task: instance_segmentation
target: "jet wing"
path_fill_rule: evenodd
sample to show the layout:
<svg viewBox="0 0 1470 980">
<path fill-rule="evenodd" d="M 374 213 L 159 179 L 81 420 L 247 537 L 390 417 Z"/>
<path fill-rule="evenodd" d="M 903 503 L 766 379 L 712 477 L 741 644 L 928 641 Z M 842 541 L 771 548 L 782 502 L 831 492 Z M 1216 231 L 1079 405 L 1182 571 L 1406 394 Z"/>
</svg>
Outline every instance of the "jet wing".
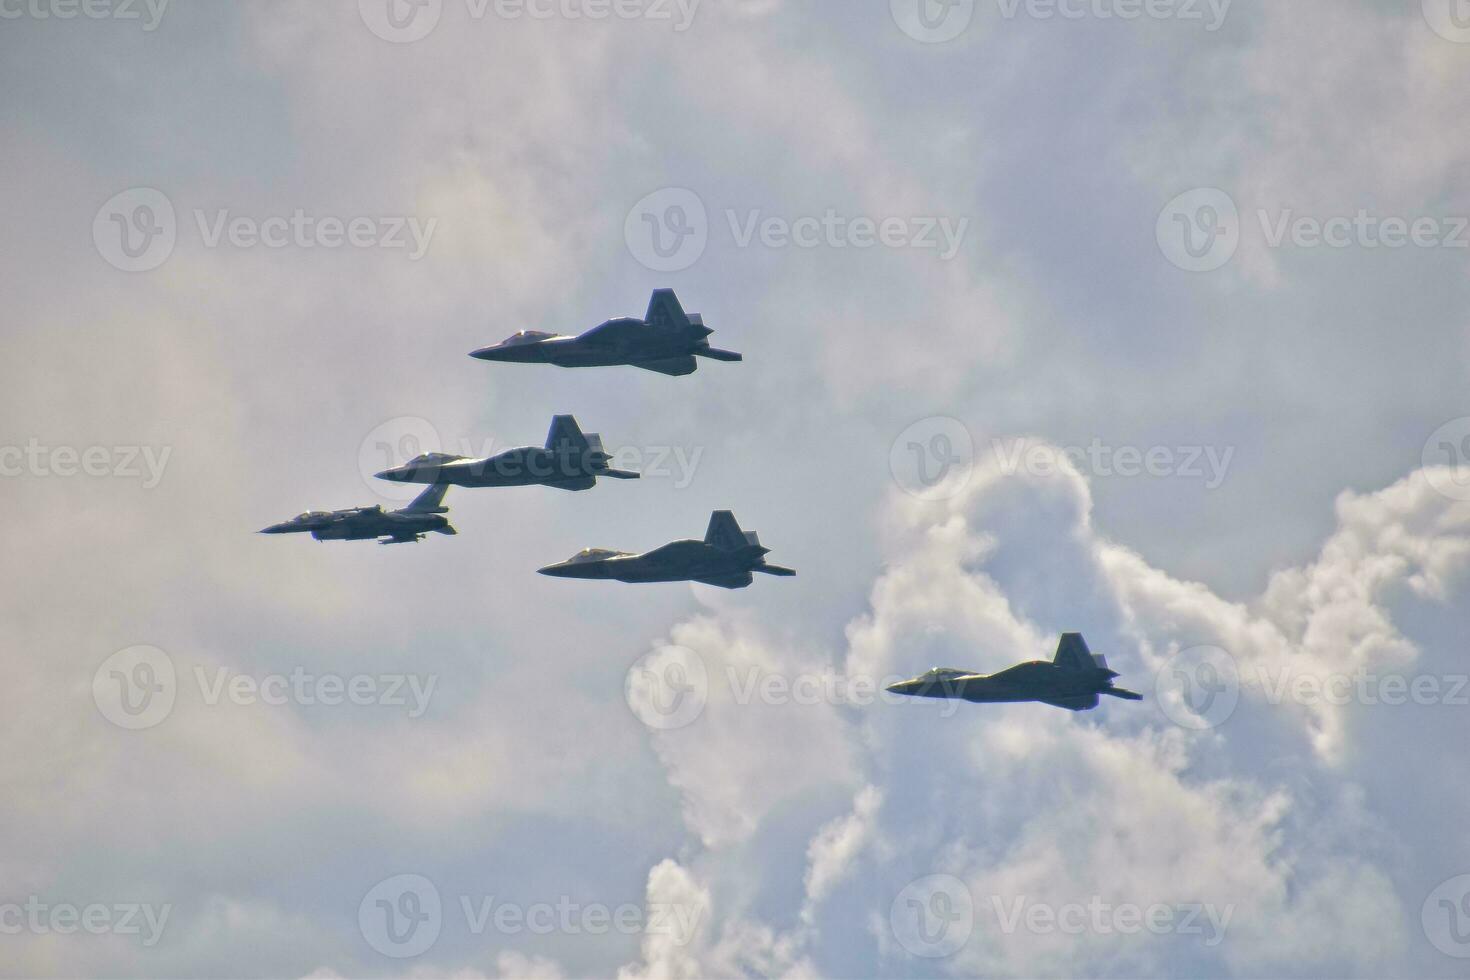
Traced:
<svg viewBox="0 0 1470 980">
<path fill-rule="evenodd" d="M 1068 697 L 1052 698 L 1043 697 L 1036 699 L 1043 703 L 1073 711 L 1082 711 L 1094 709 L 1099 705 L 1099 697 L 1095 694 Z"/>
<path fill-rule="evenodd" d="M 603 348 L 631 349 L 642 342 L 649 336 L 647 327 L 642 321 L 626 318 L 607 321 L 582 333 L 577 339 L 581 342 Z"/>
<path fill-rule="evenodd" d="M 554 488 L 569 491 L 580 491 L 589 489 L 595 486 L 595 480 L 592 476 L 584 477 L 555 482 L 549 482 L 544 485 Z"/>
<path fill-rule="evenodd" d="M 744 588 L 752 584 L 753 579 L 751 573 L 747 571 L 718 576 L 697 577 L 693 580 L 701 583 L 728 589 Z"/>
<path fill-rule="evenodd" d="M 671 376 L 683 376 L 694 372 L 697 368 L 697 364 L 692 354 L 683 356 L 659 360 L 633 362 L 636 367 Z"/>
</svg>

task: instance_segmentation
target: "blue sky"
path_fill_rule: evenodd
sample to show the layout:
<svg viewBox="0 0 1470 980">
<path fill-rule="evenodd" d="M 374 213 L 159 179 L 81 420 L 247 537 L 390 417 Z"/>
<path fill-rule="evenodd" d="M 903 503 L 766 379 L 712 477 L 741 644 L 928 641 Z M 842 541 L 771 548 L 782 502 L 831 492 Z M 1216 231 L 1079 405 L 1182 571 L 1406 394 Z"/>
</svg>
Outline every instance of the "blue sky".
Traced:
<svg viewBox="0 0 1470 980">
<path fill-rule="evenodd" d="M 829 10 L 777 0 L 486 3 L 459 0 L 102 6 L 0 3 L 6 360 L 0 366 L 8 687 L 0 859 L 0 971 L 19 976 L 1461 976 L 1470 948 L 1464 614 L 1470 546 L 1470 401 L 1466 398 L 1470 29 L 1449 0 L 870 2 Z M 457 536 L 397 549 L 258 536 L 254 530 L 301 511 L 397 501 L 371 473 L 422 447 L 462 452 L 540 442 L 556 413 L 573 413 L 646 478 L 573 494 L 538 489 L 450 491 Z M 464 355 L 523 328 L 573 332 L 643 308 L 666 285 L 746 359 L 682 377 L 485 364 Z M 1050 655 L 1062 630 L 1080 630 L 1145 700 L 1091 711 L 898 703 L 872 691 L 936 664 L 987 670 Z M 725 507 L 800 575 L 739 591 L 552 581 L 533 571 L 589 545 L 639 551 L 702 530 Z"/>
</svg>

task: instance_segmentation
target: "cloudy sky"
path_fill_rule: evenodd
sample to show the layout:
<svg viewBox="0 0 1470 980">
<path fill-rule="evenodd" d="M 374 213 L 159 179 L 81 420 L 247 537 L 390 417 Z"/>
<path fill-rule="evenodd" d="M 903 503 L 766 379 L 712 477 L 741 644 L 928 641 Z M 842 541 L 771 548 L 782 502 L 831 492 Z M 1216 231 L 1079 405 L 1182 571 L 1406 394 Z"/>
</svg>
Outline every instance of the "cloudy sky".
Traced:
<svg viewBox="0 0 1470 980">
<path fill-rule="evenodd" d="M 1470 961 L 1470 650 L 1470 350 L 1470 11 L 1450 0 L 876 0 L 827 6 L 783 0 L 337 0 L 320 3 L 0 0 L 1 281 L 0 466 L 4 500 L 0 971 L 7 975 L 230 976 L 1460 977 Z M 254 534 L 298 512 L 402 500 L 370 474 L 425 448 L 470 453 L 541 442 L 552 413 L 572 413 L 645 478 L 573 494 L 544 489 L 450 491 L 457 536 L 396 548 Z M 574 332 L 644 307 L 666 285 L 746 359 L 684 377 L 485 364 L 464 354 L 525 328 Z M 1078 629 L 1145 700 L 1090 711 L 900 702 L 881 687 L 937 664 L 985 670 L 1051 655 L 1059 632 Z M 702 532 L 712 509 L 729 508 L 799 575 L 743 590 L 567 582 L 533 574 L 589 544 L 637 551 Z"/>
</svg>

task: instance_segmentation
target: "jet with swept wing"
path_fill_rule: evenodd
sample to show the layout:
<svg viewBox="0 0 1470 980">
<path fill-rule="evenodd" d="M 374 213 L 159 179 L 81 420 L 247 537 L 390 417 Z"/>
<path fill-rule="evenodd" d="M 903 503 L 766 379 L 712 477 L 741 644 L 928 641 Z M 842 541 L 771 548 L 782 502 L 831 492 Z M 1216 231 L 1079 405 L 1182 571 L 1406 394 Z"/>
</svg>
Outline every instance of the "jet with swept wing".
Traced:
<svg viewBox="0 0 1470 980">
<path fill-rule="evenodd" d="M 1113 686 L 1112 680 L 1119 674 L 1109 668 L 1103 655 L 1092 655 L 1081 633 L 1064 633 L 1061 638 L 1053 661 L 1034 661 L 1020 664 L 991 675 L 951 668 L 934 668 L 918 677 L 888 686 L 887 691 L 917 697 L 957 699 L 980 703 L 1040 702 L 1073 711 L 1091 710 L 1099 705 L 1099 694 L 1140 702 L 1142 695 Z"/>
<path fill-rule="evenodd" d="M 638 473 L 613 469 L 608 466 L 611 456 L 604 451 L 600 436 L 595 433 L 584 434 L 572 415 L 560 415 L 553 418 L 544 448 L 531 446 L 510 449 L 489 457 L 477 459 L 440 453 L 423 454 L 402 465 L 376 474 L 378 478 L 398 482 L 452 485 L 473 488 L 542 485 L 570 491 L 586 490 L 595 486 L 598 476 L 627 480 L 640 478 Z"/>
<path fill-rule="evenodd" d="M 717 511 L 712 514 L 705 538 L 701 541 L 690 539 L 675 541 L 643 554 L 639 554 L 592 548 L 584 550 L 566 561 L 539 569 L 540 574 L 554 577 L 619 581 L 633 583 L 693 581 L 728 589 L 744 588 L 752 584 L 754 572 L 783 577 L 796 575 L 794 570 L 766 563 L 764 556 L 770 551 L 762 546 L 756 533 L 742 531 L 731 511 Z"/>
<path fill-rule="evenodd" d="M 705 326 L 699 314 L 686 314 L 672 289 L 654 290 L 645 319 L 626 317 L 609 320 L 578 335 L 562 335 L 530 330 L 521 331 L 499 344 L 470 352 L 472 357 L 489 361 L 554 364 L 563 368 L 628 365 L 672 376 L 688 375 L 697 369 L 696 357 L 732 362 L 742 361 L 742 354 L 710 347 L 708 337 L 713 331 Z"/>
<path fill-rule="evenodd" d="M 277 534 L 309 532 L 315 540 L 359 540 L 380 539 L 381 545 L 418 542 L 430 531 L 452 536 L 457 533 L 446 517 L 448 509 L 441 504 L 449 486 L 440 482 L 423 491 L 406 508 L 387 512 L 379 505 L 326 512 L 306 512 L 290 520 L 265 527 L 260 533 Z"/>
</svg>

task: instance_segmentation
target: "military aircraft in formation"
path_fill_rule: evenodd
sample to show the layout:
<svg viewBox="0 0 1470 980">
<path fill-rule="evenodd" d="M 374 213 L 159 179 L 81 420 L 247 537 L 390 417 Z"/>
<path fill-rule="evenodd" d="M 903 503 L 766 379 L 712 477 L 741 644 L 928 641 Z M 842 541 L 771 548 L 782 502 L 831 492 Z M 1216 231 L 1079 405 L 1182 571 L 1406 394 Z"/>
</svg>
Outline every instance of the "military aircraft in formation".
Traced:
<svg viewBox="0 0 1470 980">
<path fill-rule="evenodd" d="M 539 569 L 539 573 L 553 577 L 618 581 L 630 583 L 652 583 L 692 581 L 728 589 L 744 588 L 752 584 L 754 572 L 783 577 L 795 576 L 795 570 L 766 563 L 764 557 L 770 549 L 762 547 L 756 533 L 742 531 L 731 511 L 717 511 L 713 514 L 702 542 L 690 539 L 675 541 L 643 554 L 638 554 L 593 548 L 586 549 L 566 561 Z"/>
<path fill-rule="evenodd" d="M 487 458 L 477 459 L 440 453 L 423 454 L 402 465 L 377 473 L 377 478 L 398 482 L 453 485 L 474 488 L 542 485 L 570 491 L 580 491 L 594 487 L 598 477 L 630 480 L 639 478 L 641 474 L 609 468 L 610 455 L 605 452 L 599 434 L 584 434 L 572 415 L 558 415 L 553 418 L 545 446 L 513 448 Z"/>
<path fill-rule="evenodd" d="M 418 542 L 430 531 L 452 536 L 457 533 L 445 516 L 449 510 L 441 504 L 449 485 L 441 483 L 432 486 L 421 493 L 404 509 L 385 512 L 381 505 L 332 511 L 315 511 L 303 513 L 292 519 L 266 527 L 259 533 L 276 534 L 309 532 L 315 540 L 365 540 L 382 538 L 381 545 Z"/>
<path fill-rule="evenodd" d="M 385 512 L 380 505 L 328 512 L 308 512 L 261 530 L 267 534 L 308 532 L 317 540 L 379 540 L 383 544 L 417 542 L 430 532 L 455 535 L 442 502 L 449 486 L 496 487 L 540 485 L 575 491 L 593 488 L 598 477 L 638 479 L 640 474 L 612 469 L 598 434 L 583 434 L 573 416 L 555 415 L 544 447 L 518 447 L 481 459 L 428 452 L 375 475 L 388 481 L 429 484 L 405 509 Z M 672 289 L 655 290 L 645 317 L 612 319 L 575 337 L 523 330 L 502 343 L 471 352 L 477 359 L 517 363 L 546 363 L 564 367 L 628 365 L 673 376 L 687 375 L 697 370 L 696 356 L 737 363 L 741 354 L 711 347 L 701 316 L 684 312 Z M 568 560 L 538 570 L 551 577 L 644 583 L 692 581 L 729 589 L 751 586 L 754 572 L 789 578 L 795 570 L 767 563 L 757 534 L 743 531 L 730 510 L 713 512 L 704 540 L 678 540 L 641 554 L 588 547 Z M 1077 712 L 1097 708 L 1100 694 L 1135 701 L 1143 696 L 1112 685 L 1117 673 L 1108 668 L 1105 658 L 1091 653 L 1080 633 L 1064 633 L 1053 660 L 1022 663 L 992 675 L 951 668 L 935 668 L 915 678 L 890 685 L 889 692 L 918 697 L 958 699 L 979 703 L 1040 702 Z"/>
<path fill-rule="evenodd" d="M 951 668 L 934 668 L 918 677 L 888 686 L 888 692 L 918 697 L 960 699 L 977 703 L 1039 702 L 1075 711 L 1089 710 L 1098 707 L 1100 694 L 1135 701 L 1143 700 L 1140 694 L 1113 686 L 1112 679 L 1120 675 L 1109 669 L 1104 656 L 1092 654 L 1080 633 L 1063 633 L 1053 661 L 1034 661 L 1020 664 L 991 675 Z"/>
<path fill-rule="evenodd" d="M 699 314 L 686 314 L 672 289 L 654 290 L 645 319 L 629 317 L 611 319 L 574 337 L 525 329 L 499 344 L 475 350 L 469 355 L 478 359 L 501 362 L 551 364 L 565 368 L 628 365 L 672 376 L 684 376 L 697 370 L 696 356 L 728 362 L 742 361 L 742 354 L 710 347 L 708 337 L 713 331 L 705 326 Z"/>
</svg>

